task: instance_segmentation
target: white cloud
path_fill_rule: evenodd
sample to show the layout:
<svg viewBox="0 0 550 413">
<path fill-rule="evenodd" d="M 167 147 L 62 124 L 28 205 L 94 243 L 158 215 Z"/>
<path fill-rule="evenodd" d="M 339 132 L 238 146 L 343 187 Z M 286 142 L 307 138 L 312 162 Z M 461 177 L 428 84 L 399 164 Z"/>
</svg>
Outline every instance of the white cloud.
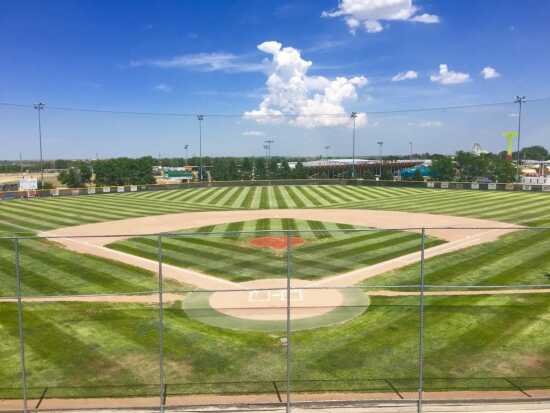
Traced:
<svg viewBox="0 0 550 413">
<path fill-rule="evenodd" d="M 368 33 L 377 33 L 384 29 L 382 21 L 406 21 L 430 24 L 439 23 L 439 16 L 425 13 L 421 14 L 417 14 L 420 10 L 417 6 L 413 5 L 413 0 L 341 0 L 336 10 L 323 12 L 321 17 L 343 17 L 351 33 L 355 33 L 362 24 Z"/>
<path fill-rule="evenodd" d="M 439 83 L 443 85 L 448 85 L 459 84 L 467 82 L 470 80 L 470 75 L 466 73 L 456 72 L 448 69 L 448 64 L 439 64 L 439 74 L 434 74 L 430 76 L 430 80 L 433 82 Z"/>
<path fill-rule="evenodd" d="M 240 72 L 256 72 L 265 70 L 265 63 L 249 62 L 241 56 L 238 56 L 230 53 L 217 52 L 213 53 L 201 53 L 181 55 L 165 59 L 155 59 L 137 60 L 130 62 L 130 67 L 141 67 L 146 66 L 164 68 L 185 68 L 208 72 L 213 71 Z"/>
<path fill-rule="evenodd" d="M 265 136 L 265 133 L 261 131 L 251 130 L 252 131 L 247 131 L 243 132 L 243 136 L 252 136 L 254 137 Z"/>
<path fill-rule="evenodd" d="M 492 79 L 497 78 L 501 76 L 500 73 L 497 72 L 495 68 L 488 66 L 487 66 L 482 69 L 481 74 L 482 75 L 484 79 L 489 80 L 487 79 Z"/>
<path fill-rule="evenodd" d="M 171 93 L 173 89 L 172 87 L 166 84 L 162 83 L 155 85 L 153 89 L 156 91 L 166 93 Z"/>
<path fill-rule="evenodd" d="M 392 81 L 396 82 L 399 81 L 415 79 L 419 78 L 418 77 L 418 73 L 413 70 L 409 70 L 405 72 L 401 72 L 392 77 Z"/>
<path fill-rule="evenodd" d="M 358 100 L 357 89 L 364 87 L 367 83 L 367 78 L 363 76 L 349 78 L 343 77 L 337 77 L 332 80 L 322 76 L 308 76 L 307 72 L 313 63 L 303 59 L 299 50 L 292 47 L 282 47 L 281 43 L 274 41 L 268 41 L 258 45 L 258 49 L 263 52 L 272 55 L 268 71 L 268 78 L 266 82 L 267 92 L 257 110 L 245 112 L 244 117 L 261 122 L 281 122 L 286 120 L 290 123 L 302 127 L 310 128 L 326 126 L 351 125 L 349 113 L 343 106 L 344 102 Z M 366 114 L 360 113 L 356 120 L 356 126 L 363 126 L 366 122 Z"/>
</svg>

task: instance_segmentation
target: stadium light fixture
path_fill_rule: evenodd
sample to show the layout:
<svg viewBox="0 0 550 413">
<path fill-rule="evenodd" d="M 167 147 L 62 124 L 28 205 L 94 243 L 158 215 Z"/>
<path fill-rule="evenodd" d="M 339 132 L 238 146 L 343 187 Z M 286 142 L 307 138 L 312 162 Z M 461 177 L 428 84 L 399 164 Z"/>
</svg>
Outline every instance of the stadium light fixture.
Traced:
<svg viewBox="0 0 550 413">
<path fill-rule="evenodd" d="M 518 103 L 518 114 L 517 137 L 517 157 L 516 176 L 516 180 L 519 181 L 520 179 L 520 164 L 521 160 L 520 151 L 521 145 L 520 147 L 521 135 L 521 125 L 522 109 L 523 105 L 526 101 L 526 96 L 516 96 L 514 103 Z"/>
<path fill-rule="evenodd" d="M 40 166 L 41 176 L 40 185 L 40 189 L 43 189 L 44 185 L 44 178 L 43 155 L 42 135 L 41 120 L 41 111 L 45 108 L 45 104 L 41 102 L 40 102 L 33 105 L 34 109 L 37 109 L 38 127 L 39 142 L 40 160 Z"/>
</svg>

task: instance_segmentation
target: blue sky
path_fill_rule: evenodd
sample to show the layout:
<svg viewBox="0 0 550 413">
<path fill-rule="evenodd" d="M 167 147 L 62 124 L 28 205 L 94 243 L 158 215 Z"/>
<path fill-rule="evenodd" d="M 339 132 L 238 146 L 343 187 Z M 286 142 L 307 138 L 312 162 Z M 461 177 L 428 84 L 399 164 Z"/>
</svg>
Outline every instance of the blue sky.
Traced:
<svg viewBox="0 0 550 413">
<path fill-rule="evenodd" d="M 515 127 L 514 105 L 488 108 L 386 115 L 371 114 L 383 110 L 510 101 L 519 93 L 533 99 L 550 96 L 549 68 L 550 2 L 535 0 L 464 0 L 458 1 L 400 0 L 385 8 L 373 8 L 369 0 L 249 1 L 56 1 L 5 1 L 0 3 L 0 102 L 29 103 L 43 100 L 49 107 L 75 107 L 131 111 L 230 114 L 235 116 L 206 118 L 204 152 L 214 155 L 260 155 L 265 137 L 275 139 L 273 153 L 318 155 L 324 153 L 344 156 L 350 153 L 350 123 L 345 116 L 312 120 L 314 112 L 347 114 L 353 110 L 365 115 L 358 130 L 359 154 L 377 154 L 376 140 L 384 140 L 384 152 L 406 153 L 411 139 L 417 151 L 446 152 L 470 148 L 477 141 L 490 150 L 502 150 L 501 132 Z M 160 154 L 184 155 L 183 143 L 191 144 L 191 153 L 198 151 L 197 122 L 194 118 L 115 115 L 56 111 L 47 108 L 44 114 L 45 157 L 49 158 Z M 33 110 L 0 107 L 1 158 L 37 158 L 35 114 Z M 526 106 L 524 144 L 548 143 L 550 101 Z M 293 112 L 303 115 L 302 119 L 264 116 Z"/>
</svg>

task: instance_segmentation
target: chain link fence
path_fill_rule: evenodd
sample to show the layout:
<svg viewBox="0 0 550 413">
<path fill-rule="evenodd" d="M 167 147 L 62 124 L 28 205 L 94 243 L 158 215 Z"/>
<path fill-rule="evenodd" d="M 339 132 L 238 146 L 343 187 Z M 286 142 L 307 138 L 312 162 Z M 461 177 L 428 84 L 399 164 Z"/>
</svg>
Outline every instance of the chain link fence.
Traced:
<svg viewBox="0 0 550 413">
<path fill-rule="evenodd" d="M 408 404 L 418 411 L 435 399 L 492 401 L 504 399 L 544 400 L 550 396 L 550 355 L 548 346 L 550 274 L 548 243 L 550 228 L 519 229 L 493 243 L 480 244 L 448 254 L 449 244 L 468 241 L 473 235 L 466 230 L 480 234 L 503 229 L 487 228 L 438 228 L 453 233 L 464 232 L 461 238 L 444 243 L 435 242 L 434 228 L 309 230 L 298 228 L 214 232 L 202 227 L 201 231 L 145 235 L 131 238 L 120 235 L 70 238 L 96 266 L 93 275 L 75 256 L 54 254 L 52 246 L 69 238 L 7 237 L 0 241 L 10 247 L 11 256 L 1 257 L 13 285 L 5 287 L 0 304 L 0 351 L 4 366 L 0 387 L 0 410 L 29 411 L 43 409 L 144 408 L 162 411 L 183 406 L 265 405 L 281 411 L 322 402 L 367 402 Z M 106 258 L 125 262 L 115 269 L 103 267 Z M 106 254 L 101 258 L 86 250 L 86 245 L 95 245 Z M 530 259 L 518 262 L 518 254 Z"/>
</svg>

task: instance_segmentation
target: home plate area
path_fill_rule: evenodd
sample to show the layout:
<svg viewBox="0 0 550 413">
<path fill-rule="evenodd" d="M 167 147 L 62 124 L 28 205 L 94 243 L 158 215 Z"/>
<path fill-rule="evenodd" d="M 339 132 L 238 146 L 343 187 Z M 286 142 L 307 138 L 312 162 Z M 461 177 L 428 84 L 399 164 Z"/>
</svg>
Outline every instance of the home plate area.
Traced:
<svg viewBox="0 0 550 413">
<path fill-rule="evenodd" d="M 236 290 L 210 292 L 196 291 L 190 294 L 184 301 L 184 307 L 189 316 L 211 325 L 227 328 L 264 331 L 281 330 L 286 329 L 287 313 L 287 279 L 267 279 L 241 283 L 242 289 Z M 290 318 L 293 330 L 312 328 L 346 321 L 364 312 L 368 306 L 368 296 L 359 288 L 347 288 L 341 289 L 330 287 L 319 287 L 317 283 L 303 280 L 292 280 L 290 294 Z"/>
</svg>

